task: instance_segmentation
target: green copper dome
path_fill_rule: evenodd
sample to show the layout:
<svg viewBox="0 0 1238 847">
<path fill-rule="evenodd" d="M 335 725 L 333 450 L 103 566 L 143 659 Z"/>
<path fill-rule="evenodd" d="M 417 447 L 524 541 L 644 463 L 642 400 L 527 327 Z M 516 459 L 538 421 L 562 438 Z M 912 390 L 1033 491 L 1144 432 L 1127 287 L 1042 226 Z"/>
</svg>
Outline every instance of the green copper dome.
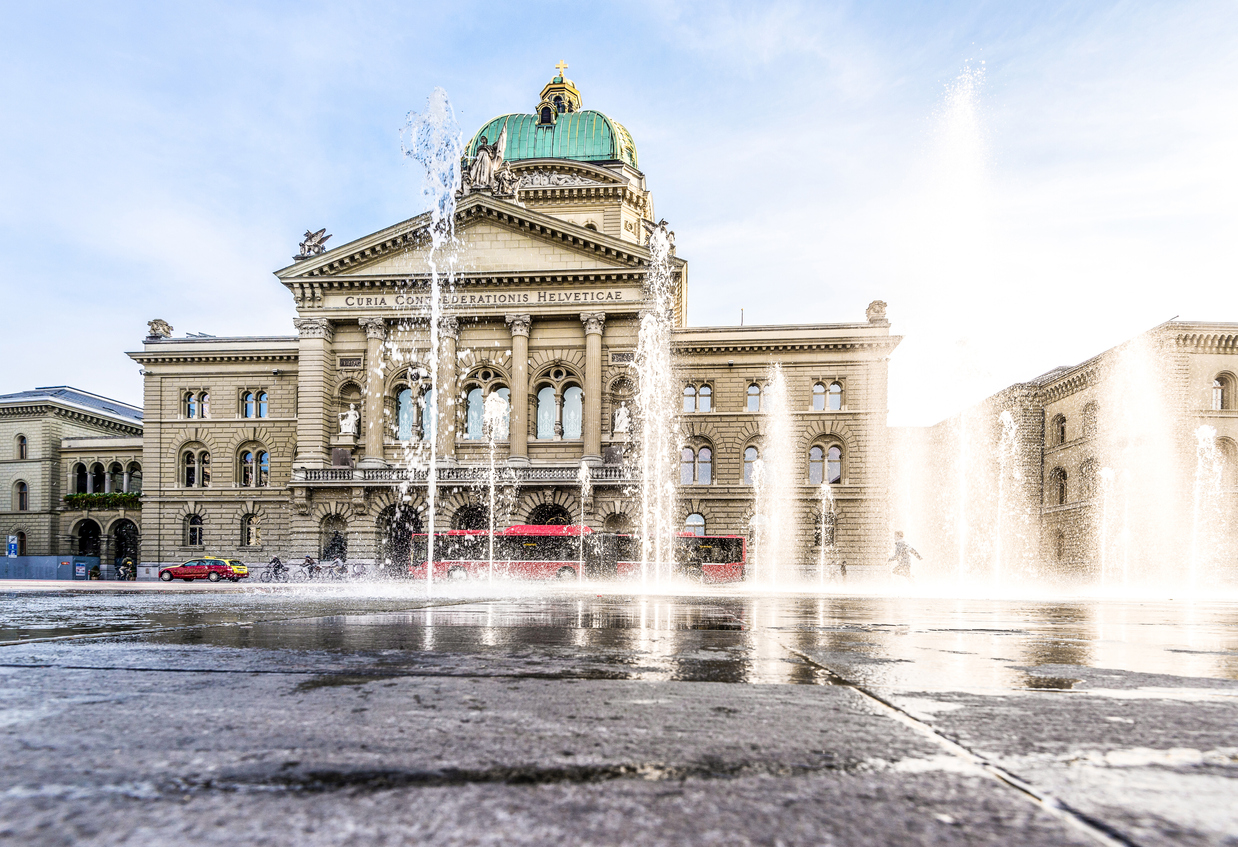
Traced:
<svg viewBox="0 0 1238 847">
<path fill-rule="evenodd" d="M 556 114 L 553 124 L 539 126 L 537 114 L 511 114 L 498 117 L 485 124 L 471 139 L 466 150 L 466 159 L 472 162 L 482 135 L 490 145 L 496 142 L 505 124 L 508 134 L 503 159 L 509 161 L 543 158 L 558 158 L 589 162 L 621 161 L 638 168 L 637 149 L 630 134 L 622 125 L 599 112 L 590 109 Z"/>
</svg>

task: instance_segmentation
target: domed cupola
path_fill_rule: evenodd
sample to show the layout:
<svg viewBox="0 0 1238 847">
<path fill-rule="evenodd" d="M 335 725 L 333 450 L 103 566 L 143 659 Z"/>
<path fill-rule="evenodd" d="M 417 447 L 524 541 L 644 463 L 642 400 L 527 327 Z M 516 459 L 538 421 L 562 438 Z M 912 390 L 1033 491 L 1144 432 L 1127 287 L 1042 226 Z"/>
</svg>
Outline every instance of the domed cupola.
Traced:
<svg viewBox="0 0 1238 847">
<path fill-rule="evenodd" d="M 598 111 L 584 109 L 581 96 L 573 81 L 564 77 L 565 62 L 556 66 L 558 73 L 542 90 L 535 114 L 510 114 L 494 118 L 481 127 L 471 139 L 466 149 L 466 161 L 473 162 L 483 137 L 493 144 L 505 127 L 507 133 L 503 160 L 514 163 L 522 160 L 555 158 L 602 164 L 627 165 L 638 170 L 637 150 L 631 135 L 623 125 Z"/>
</svg>

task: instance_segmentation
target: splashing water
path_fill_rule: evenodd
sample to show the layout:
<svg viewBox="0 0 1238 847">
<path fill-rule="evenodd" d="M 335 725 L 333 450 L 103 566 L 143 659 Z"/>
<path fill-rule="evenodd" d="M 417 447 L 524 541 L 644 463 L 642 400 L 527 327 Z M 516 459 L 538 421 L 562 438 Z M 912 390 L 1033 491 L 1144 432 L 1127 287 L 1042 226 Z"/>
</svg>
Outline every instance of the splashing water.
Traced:
<svg viewBox="0 0 1238 847">
<path fill-rule="evenodd" d="M 589 465 L 582 460 L 578 471 L 577 480 L 579 485 L 580 507 L 579 556 L 578 562 L 577 575 L 578 584 L 583 584 L 584 580 L 585 546 L 586 506 L 592 495 L 591 471 Z"/>
<path fill-rule="evenodd" d="M 438 377 L 442 315 L 440 264 L 445 264 L 448 288 L 454 288 L 454 261 L 450 249 L 454 242 L 454 223 L 456 194 L 460 186 L 460 163 L 464 148 L 461 131 L 446 93 L 442 88 L 435 88 L 429 97 L 424 113 L 410 111 L 400 140 L 404 156 L 417 162 L 424 168 L 423 197 L 429 202 L 431 249 L 428 260 L 431 269 L 428 361 L 431 401 L 423 413 L 423 420 L 429 421 L 428 449 L 426 454 L 427 560 L 427 592 L 432 591 L 437 490 L 437 444 L 440 428 L 445 424 L 454 401 L 454 387 L 440 385 Z M 406 466 L 413 464 L 413 455 L 406 455 Z"/>
<path fill-rule="evenodd" d="M 993 582 L 997 585 L 1001 584 L 1004 578 L 1003 545 L 1004 532 L 1007 528 L 1006 514 L 1007 508 L 1007 475 L 1017 475 L 1017 469 L 1013 463 L 1018 427 L 1011 412 L 1004 409 L 999 417 L 1002 428 L 1002 434 L 998 449 L 998 482 L 996 524 L 996 530 L 994 534 Z"/>
<path fill-rule="evenodd" d="M 496 443 L 497 437 L 508 433 L 510 418 L 509 404 L 497 392 L 493 392 L 486 397 L 484 405 L 483 427 L 487 438 L 489 463 L 488 484 L 488 518 L 490 531 L 488 545 L 488 580 L 493 583 L 494 575 L 494 549 L 496 528 L 497 502 Z"/>
<path fill-rule="evenodd" d="M 1196 472 L 1195 476 L 1191 552 L 1189 581 L 1192 589 L 1198 589 L 1202 577 L 1212 578 L 1211 568 L 1216 562 L 1218 551 L 1218 532 L 1221 522 L 1221 493 L 1223 466 L 1217 444 L 1217 430 L 1214 426 L 1202 425 L 1195 430 L 1196 442 Z"/>
<path fill-rule="evenodd" d="M 673 522 L 675 511 L 675 474 L 679 432 L 667 423 L 676 418 L 678 397 L 672 368 L 670 344 L 673 315 L 673 278 L 670 259 L 671 241 L 667 225 L 663 222 L 652 230 L 649 240 L 650 262 L 645 281 L 645 297 L 648 304 L 641 317 L 635 361 L 637 374 L 636 411 L 636 441 L 640 474 L 640 506 L 641 580 L 646 586 L 651 578 L 658 584 L 673 573 Z"/>
<path fill-rule="evenodd" d="M 769 586 L 784 584 L 794 575 L 799 556 L 796 521 L 797 502 L 794 493 L 800 482 L 795 451 L 795 420 L 792 414 L 785 375 L 780 364 L 774 364 L 767 373 L 767 382 L 761 394 L 762 427 L 763 435 L 759 474 L 754 474 L 754 512 L 759 516 L 760 534 L 754 579 Z"/>
<path fill-rule="evenodd" d="M 819 582 L 823 587 L 826 581 L 827 555 L 827 549 L 830 554 L 831 567 L 836 566 L 833 560 L 837 557 L 836 541 L 834 537 L 835 517 L 835 501 L 832 486 L 827 478 L 820 487 L 820 541 Z"/>
</svg>

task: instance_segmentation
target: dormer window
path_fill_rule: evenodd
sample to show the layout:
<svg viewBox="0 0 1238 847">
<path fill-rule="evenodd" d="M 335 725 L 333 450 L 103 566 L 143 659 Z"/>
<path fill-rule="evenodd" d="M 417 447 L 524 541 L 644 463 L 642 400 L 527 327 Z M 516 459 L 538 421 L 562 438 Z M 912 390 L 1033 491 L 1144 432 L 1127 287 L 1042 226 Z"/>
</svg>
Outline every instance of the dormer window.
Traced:
<svg viewBox="0 0 1238 847">
<path fill-rule="evenodd" d="M 550 106 L 541 108 L 539 124 L 544 126 L 547 125 L 552 125 L 554 122 L 554 116 Z"/>
</svg>

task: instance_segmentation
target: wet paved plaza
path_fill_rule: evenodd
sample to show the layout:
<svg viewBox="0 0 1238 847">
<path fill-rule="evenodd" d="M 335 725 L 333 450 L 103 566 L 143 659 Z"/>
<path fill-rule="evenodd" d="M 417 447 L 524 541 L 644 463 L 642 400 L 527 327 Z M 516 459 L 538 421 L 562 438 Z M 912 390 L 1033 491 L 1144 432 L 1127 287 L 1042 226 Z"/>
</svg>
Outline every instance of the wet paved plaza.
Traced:
<svg viewBox="0 0 1238 847">
<path fill-rule="evenodd" d="M 1238 844 L 1238 608 L 1234 604 L 1097 600 L 1065 602 L 853 596 L 647 596 L 568 589 L 545 595 L 427 599 L 410 589 L 214 590 L 197 586 L 175 591 L 43 592 L 13 589 L 0 598 L 0 844 L 370 844 Z"/>
</svg>

